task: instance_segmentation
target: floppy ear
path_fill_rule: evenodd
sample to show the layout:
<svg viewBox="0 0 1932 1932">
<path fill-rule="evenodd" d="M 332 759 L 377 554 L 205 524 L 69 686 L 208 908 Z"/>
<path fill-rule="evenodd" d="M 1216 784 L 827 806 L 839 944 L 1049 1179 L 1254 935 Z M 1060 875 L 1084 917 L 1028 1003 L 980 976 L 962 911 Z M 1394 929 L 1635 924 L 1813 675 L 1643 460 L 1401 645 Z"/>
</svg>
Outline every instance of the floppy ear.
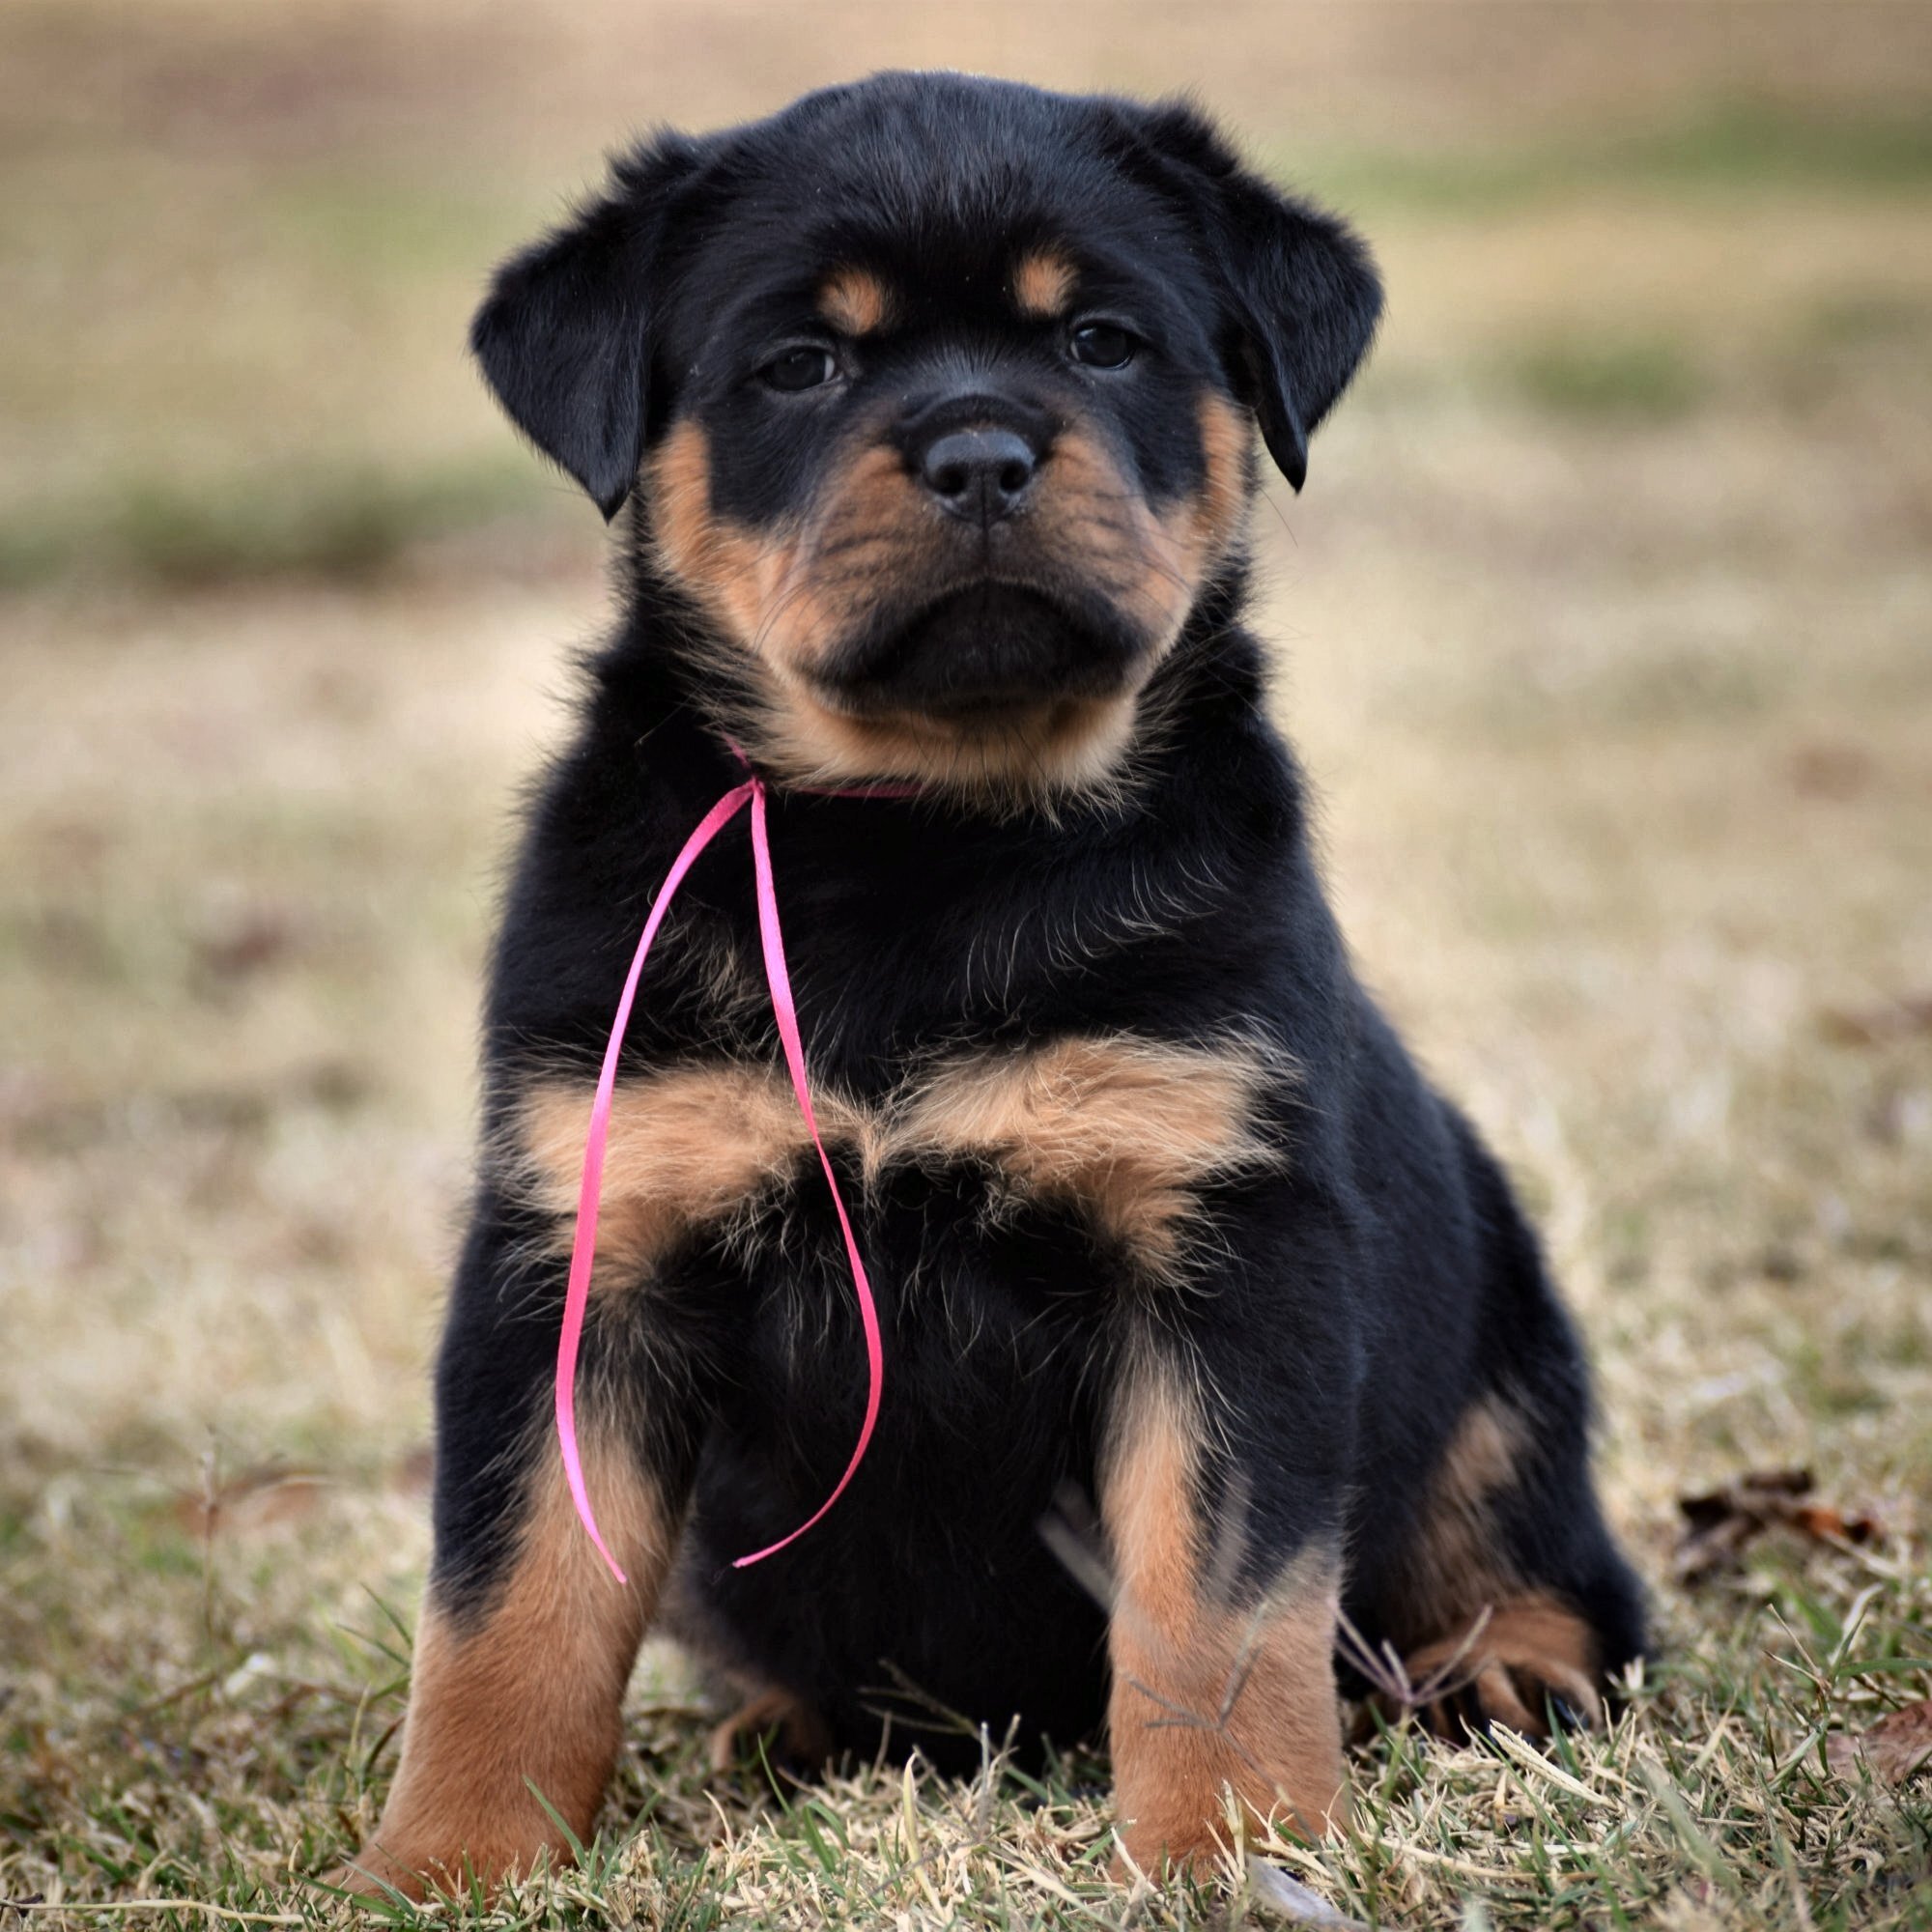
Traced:
<svg viewBox="0 0 1932 1932">
<path fill-rule="evenodd" d="M 1297 492 L 1305 482 L 1309 437 L 1340 396 L 1366 353 L 1382 309 L 1382 289 L 1365 245 L 1344 223 L 1280 195 L 1259 182 L 1237 175 L 1223 187 L 1230 222 L 1228 275 L 1247 381 L 1245 394 L 1257 412 L 1265 444 L 1278 469 Z"/>
<path fill-rule="evenodd" d="M 1191 108 L 1181 103 L 1153 110 L 1143 131 L 1167 160 L 1179 162 L 1199 185 L 1227 303 L 1230 327 L 1223 353 L 1234 388 L 1257 413 L 1266 447 L 1283 475 L 1299 491 L 1306 477 L 1308 438 L 1339 397 L 1366 352 L 1382 310 L 1382 288 L 1366 245 L 1341 221 L 1280 192 L 1240 167 L 1217 132 Z"/>
<path fill-rule="evenodd" d="M 695 166 L 695 149 L 668 137 L 613 164 L 611 190 L 583 207 L 572 221 L 502 264 L 471 324 L 469 344 L 494 392 L 518 428 L 584 488 L 609 521 L 632 489 L 643 449 L 659 261 L 670 202 Z"/>
</svg>

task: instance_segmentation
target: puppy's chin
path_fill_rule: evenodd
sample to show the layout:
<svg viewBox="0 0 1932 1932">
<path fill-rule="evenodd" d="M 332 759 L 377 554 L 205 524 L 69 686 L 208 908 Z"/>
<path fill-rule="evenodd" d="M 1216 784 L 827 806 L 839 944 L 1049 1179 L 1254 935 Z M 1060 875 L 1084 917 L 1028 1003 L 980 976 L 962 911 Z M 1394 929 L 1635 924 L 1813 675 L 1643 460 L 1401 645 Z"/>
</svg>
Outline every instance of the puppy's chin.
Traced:
<svg viewBox="0 0 1932 1932">
<path fill-rule="evenodd" d="M 861 715 L 821 699 L 809 689 L 796 686 L 753 703 L 732 720 L 732 729 L 759 768 L 781 781 L 814 786 L 904 782 L 1005 815 L 1080 793 L 1109 794 L 1122 780 L 1141 707 L 1138 687 L 1104 696 L 1069 696 L 959 710 L 949 715 L 877 710 Z"/>
<path fill-rule="evenodd" d="M 815 786 L 904 781 L 1005 815 L 1083 793 L 1110 795 L 1123 780 L 1145 686 L 1162 653 L 1160 644 L 1138 634 L 1100 596 L 1067 597 L 1025 586 L 981 582 L 955 588 L 845 637 L 813 667 L 770 680 L 731 724 L 733 733 L 775 779 Z"/>
<path fill-rule="evenodd" d="M 854 721 L 892 721 L 949 739 L 1028 735 L 1053 717 L 1132 696 L 1148 668 L 1151 647 L 1099 597 L 1050 595 L 1029 586 L 987 582 L 953 589 L 904 618 L 873 625 L 837 649 L 812 674 L 813 696 L 827 708 Z"/>
</svg>

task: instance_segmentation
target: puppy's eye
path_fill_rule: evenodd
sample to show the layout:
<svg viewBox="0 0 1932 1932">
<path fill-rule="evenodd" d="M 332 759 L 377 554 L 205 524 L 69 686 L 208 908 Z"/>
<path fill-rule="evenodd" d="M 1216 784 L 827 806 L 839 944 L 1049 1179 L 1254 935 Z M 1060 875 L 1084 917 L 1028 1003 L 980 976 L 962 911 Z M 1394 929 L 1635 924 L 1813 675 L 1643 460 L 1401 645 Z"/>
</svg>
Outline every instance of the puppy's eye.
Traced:
<svg viewBox="0 0 1932 1932">
<path fill-rule="evenodd" d="M 1123 328 L 1108 323 L 1089 323 L 1074 328 L 1070 338 L 1071 352 L 1075 359 L 1091 367 L 1105 369 L 1120 369 L 1132 359 L 1136 345 L 1135 338 Z"/>
<path fill-rule="evenodd" d="M 829 383 L 837 373 L 837 362 L 830 351 L 817 347 L 799 347 L 784 352 L 763 367 L 759 374 L 771 388 L 789 393 L 807 390 Z"/>
</svg>

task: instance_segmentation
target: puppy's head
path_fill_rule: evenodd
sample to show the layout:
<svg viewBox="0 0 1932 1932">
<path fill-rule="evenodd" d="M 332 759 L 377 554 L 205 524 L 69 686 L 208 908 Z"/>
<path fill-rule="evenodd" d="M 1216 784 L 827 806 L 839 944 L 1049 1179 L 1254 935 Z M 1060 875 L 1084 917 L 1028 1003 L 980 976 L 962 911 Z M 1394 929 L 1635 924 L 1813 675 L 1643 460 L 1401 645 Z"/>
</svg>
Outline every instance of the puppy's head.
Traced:
<svg viewBox="0 0 1932 1932">
<path fill-rule="evenodd" d="M 666 135 L 617 161 L 608 194 L 499 272 L 471 336 L 484 372 L 515 421 L 612 516 L 635 492 L 643 558 L 696 609 L 718 711 L 769 771 L 820 782 L 884 776 L 1020 795 L 1101 781 L 1131 743 L 1142 691 L 1242 535 L 1255 417 L 1272 457 L 1298 489 L 1310 434 L 1346 384 L 1374 330 L 1380 294 L 1364 251 L 1346 230 L 1249 177 L 1195 114 L 951 75 L 892 74 L 808 97 L 773 119 L 697 141 Z"/>
</svg>

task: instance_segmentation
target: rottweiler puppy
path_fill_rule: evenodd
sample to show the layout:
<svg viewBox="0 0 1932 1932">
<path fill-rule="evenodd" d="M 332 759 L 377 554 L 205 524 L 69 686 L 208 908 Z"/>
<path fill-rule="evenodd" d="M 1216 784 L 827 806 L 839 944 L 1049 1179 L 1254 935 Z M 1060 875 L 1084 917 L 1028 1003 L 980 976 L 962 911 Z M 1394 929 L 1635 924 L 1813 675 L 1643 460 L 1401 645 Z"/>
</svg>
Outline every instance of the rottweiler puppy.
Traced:
<svg viewBox="0 0 1932 1932">
<path fill-rule="evenodd" d="M 939 1712 L 1065 1744 L 1105 1733 L 1124 1849 L 1144 1868 L 1213 1856 L 1225 1795 L 1315 1834 L 1345 1815 L 1338 1633 L 1406 1660 L 1435 1723 L 1597 1721 L 1611 1676 L 1643 1649 L 1639 1594 L 1602 1520 L 1587 1465 L 1588 1390 L 1579 1349 L 1507 1181 L 1465 1120 L 1426 1082 L 1351 970 L 1312 857 L 1305 781 L 1266 714 L 1266 653 L 1242 622 L 1256 441 L 1299 489 L 1310 440 L 1368 348 L 1381 298 L 1368 252 L 1348 228 L 1248 173 L 1198 112 L 954 75 L 895 73 L 810 95 L 771 119 L 697 139 L 664 133 L 615 160 L 607 191 L 498 272 L 471 346 L 508 415 L 620 526 L 617 629 L 590 666 L 577 731 L 534 801 L 489 976 L 482 1160 L 437 1374 L 435 1552 L 394 1788 L 354 1880 L 414 1887 L 526 1868 L 544 1852 L 589 1832 L 620 1742 L 620 1703 L 640 1637 L 660 1620 L 702 1646 L 799 1750 L 979 1755 Z M 744 815 L 696 859 L 650 959 L 617 1066 L 575 1405 L 586 1488 L 623 1584 L 577 1520 L 551 1416 L 590 1097 L 641 922 L 693 826 L 753 773 L 826 1167 L 822 1169 L 781 1054 Z M 761 1562 L 734 1567 L 808 1520 L 845 1471 L 872 1392 L 840 1202 L 877 1303 L 884 1382 L 875 1439 L 823 1520 Z"/>
</svg>

